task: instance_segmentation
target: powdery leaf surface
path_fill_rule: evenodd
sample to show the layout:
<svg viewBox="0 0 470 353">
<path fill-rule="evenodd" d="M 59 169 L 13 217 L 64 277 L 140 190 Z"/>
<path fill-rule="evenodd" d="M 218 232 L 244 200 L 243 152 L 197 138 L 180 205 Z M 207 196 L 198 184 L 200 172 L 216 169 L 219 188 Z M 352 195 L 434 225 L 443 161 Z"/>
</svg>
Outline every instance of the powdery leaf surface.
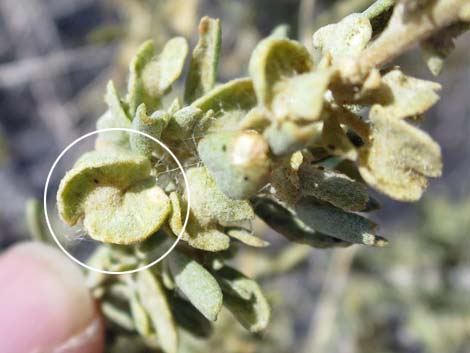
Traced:
<svg viewBox="0 0 470 353">
<path fill-rule="evenodd" d="M 127 153 L 111 153 L 89 152 L 81 157 L 72 169 L 65 175 L 60 184 L 57 196 L 59 214 L 66 223 L 72 226 L 81 221 L 85 230 L 93 239 L 104 242 L 119 244 L 129 244 L 141 241 L 155 233 L 160 227 L 170 212 L 170 202 L 165 193 L 155 184 L 155 180 L 150 177 L 150 163 L 146 158 Z"/>
<path fill-rule="evenodd" d="M 346 17 L 339 22 L 335 24 L 328 25 L 319 29 L 313 36 L 313 47 L 320 50 L 323 56 L 327 55 L 331 56 L 333 63 L 337 64 L 346 59 L 356 59 L 369 42 L 372 35 L 372 28 L 367 15 L 355 13 Z"/>
<path fill-rule="evenodd" d="M 199 40 L 193 52 L 188 74 L 186 81 L 186 85 L 184 95 L 184 101 L 188 103 L 192 102 L 213 88 L 216 81 L 217 68 L 219 57 L 221 41 L 221 28 L 220 21 L 206 16 L 201 19 L 198 29 L 199 33 Z"/>
<path fill-rule="evenodd" d="M 191 194 L 191 211 L 201 226 L 205 226 L 214 223 L 223 224 L 241 222 L 253 219 L 254 215 L 253 209 L 248 201 L 244 200 L 234 200 L 225 195 L 217 186 L 215 181 L 208 171 L 204 166 L 197 168 L 192 168 L 187 171 L 187 175 Z"/>
<path fill-rule="evenodd" d="M 263 105 L 270 110 L 275 94 L 275 84 L 280 81 L 289 77 L 308 72 L 313 69 L 313 61 L 307 49 L 299 42 L 283 38 L 273 37 L 268 37 L 260 42 L 252 53 L 249 64 L 249 72 L 252 79 L 259 105 Z"/>
<path fill-rule="evenodd" d="M 439 97 L 436 92 L 441 89 L 440 84 L 434 82 L 418 79 L 405 75 L 399 70 L 393 70 L 386 74 L 382 78 L 382 85 L 381 94 L 379 91 L 379 101 L 384 99 L 384 113 L 397 118 L 403 118 L 415 116 L 425 112 L 438 101 Z"/>
<path fill-rule="evenodd" d="M 172 313 L 163 287 L 156 276 L 148 269 L 139 272 L 137 275 L 136 282 L 138 294 L 143 307 L 145 308 L 155 329 L 158 339 L 159 344 L 165 353 L 176 353 L 178 350 L 178 336 Z"/>
<path fill-rule="evenodd" d="M 201 159 L 214 178 L 220 190 L 230 197 L 236 199 L 247 199 L 257 193 L 261 187 L 265 185 L 270 172 L 271 162 L 269 155 L 269 146 L 263 137 L 255 131 L 246 131 L 244 132 L 222 132 L 210 134 L 204 137 L 198 144 L 198 152 Z"/>
<path fill-rule="evenodd" d="M 380 191 L 395 199 L 405 201 L 414 201 L 419 199 L 427 186 L 427 177 L 439 177 L 442 172 L 442 164 L 440 147 L 431 137 L 424 132 L 402 120 L 397 120 L 394 116 L 390 116 L 381 106 L 376 105 L 371 108 L 370 117 L 372 125 L 372 132 L 371 145 L 361 152 L 359 171 L 366 182 Z"/>
<path fill-rule="evenodd" d="M 208 320 L 215 321 L 222 306 L 223 297 L 221 289 L 215 278 L 201 265 L 197 261 L 193 260 L 185 255 L 178 252 L 174 252 L 170 255 L 171 265 L 171 270 L 178 288 L 187 298 Z"/>
</svg>

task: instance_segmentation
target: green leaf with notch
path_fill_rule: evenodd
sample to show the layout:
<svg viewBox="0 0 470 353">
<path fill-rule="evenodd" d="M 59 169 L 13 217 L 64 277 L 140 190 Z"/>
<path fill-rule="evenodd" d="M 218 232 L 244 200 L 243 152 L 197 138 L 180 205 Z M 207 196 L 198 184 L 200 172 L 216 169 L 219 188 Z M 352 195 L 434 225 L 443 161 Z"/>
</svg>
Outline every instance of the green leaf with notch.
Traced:
<svg viewBox="0 0 470 353">
<path fill-rule="evenodd" d="M 164 222 L 170 211 L 170 203 L 167 196 L 156 184 L 154 179 L 150 177 L 150 163 L 146 158 L 129 153 L 113 153 L 89 152 L 82 156 L 61 181 L 57 195 L 59 214 L 66 223 L 72 226 L 82 221 L 84 228 L 93 239 L 104 242 L 119 244 L 130 244 L 142 241 L 156 232 Z"/>
</svg>

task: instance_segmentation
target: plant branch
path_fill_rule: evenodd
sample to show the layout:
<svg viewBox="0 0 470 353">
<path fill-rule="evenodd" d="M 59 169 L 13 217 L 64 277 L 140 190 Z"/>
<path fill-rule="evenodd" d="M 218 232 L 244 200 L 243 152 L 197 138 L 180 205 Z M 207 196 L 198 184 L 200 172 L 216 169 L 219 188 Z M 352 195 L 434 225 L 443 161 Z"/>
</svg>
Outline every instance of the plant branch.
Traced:
<svg viewBox="0 0 470 353">
<path fill-rule="evenodd" d="M 373 68 L 380 67 L 402 54 L 416 43 L 427 38 L 444 27 L 458 20 L 460 11 L 464 6 L 467 0 L 442 0 L 430 5 L 422 11 L 416 14 L 406 15 L 405 4 L 400 3 L 395 6 L 394 12 L 387 27 L 383 32 L 364 52 L 359 61 L 359 69 L 361 73 L 367 73 Z M 371 6 L 370 11 L 375 10 Z"/>
</svg>

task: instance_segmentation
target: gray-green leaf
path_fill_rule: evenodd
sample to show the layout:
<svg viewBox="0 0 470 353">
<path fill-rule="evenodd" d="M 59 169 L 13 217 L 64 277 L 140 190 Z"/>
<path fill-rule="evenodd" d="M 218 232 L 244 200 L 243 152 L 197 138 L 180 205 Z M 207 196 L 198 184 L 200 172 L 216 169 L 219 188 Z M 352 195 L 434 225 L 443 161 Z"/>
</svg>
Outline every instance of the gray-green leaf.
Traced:
<svg viewBox="0 0 470 353">
<path fill-rule="evenodd" d="M 170 265 L 177 287 L 188 299 L 208 320 L 215 321 L 222 305 L 222 292 L 216 280 L 204 267 L 194 260 L 178 252 L 173 252 L 170 256 Z"/>
<path fill-rule="evenodd" d="M 178 349 L 178 337 L 171 310 L 168 303 L 163 287 L 157 278 L 153 275 L 151 271 L 147 269 L 139 272 L 137 275 L 137 288 L 140 300 L 143 306 L 147 311 L 150 318 L 156 330 L 159 341 L 163 350 L 167 353 L 176 353 Z"/>
<path fill-rule="evenodd" d="M 224 294 L 224 305 L 228 308 L 241 324 L 251 332 L 256 333 L 264 330 L 267 326 L 271 316 L 269 304 L 257 283 L 234 269 L 227 266 L 225 266 L 220 270 L 216 272 L 217 278 L 222 287 Z"/>
<path fill-rule="evenodd" d="M 310 227 L 322 233 L 353 243 L 377 246 L 383 246 L 387 244 L 387 240 L 373 233 L 376 231 L 377 225 L 371 221 L 357 214 L 346 212 L 340 209 L 321 202 L 311 197 L 304 197 L 297 202 L 295 209 L 300 219 Z"/>
<path fill-rule="evenodd" d="M 221 38 L 221 28 L 219 20 L 210 18 L 206 16 L 201 19 L 199 26 L 199 41 L 194 49 L 186 82 L 184 97 L 184 101 L 189 104 L 213 88 L 216 80 L 217 70 L 217 66 L 219 57 Z"/>
</svg>

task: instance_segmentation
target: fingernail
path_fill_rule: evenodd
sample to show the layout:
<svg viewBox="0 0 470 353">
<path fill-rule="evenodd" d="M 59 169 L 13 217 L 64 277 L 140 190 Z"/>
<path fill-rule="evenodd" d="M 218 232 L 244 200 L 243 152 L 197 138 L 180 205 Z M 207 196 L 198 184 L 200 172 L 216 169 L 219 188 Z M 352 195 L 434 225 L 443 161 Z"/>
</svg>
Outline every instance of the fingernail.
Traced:
<svg viewBox="0 0 470 353">
<path fill-rule="evenodd" d="M 37 352 L 98 353 L 103 351 L 103 342 L 102 325 L 94 302 L 86 286 L 84 277 L 79 268 L 59 251 L 54 248 L 37 243 L 23 243 L 14 247 L 0 257 L 0 282 L 2 286 L 0 293 L 0 351 L 4 352 L 27 353 Z"/>
</svg>

